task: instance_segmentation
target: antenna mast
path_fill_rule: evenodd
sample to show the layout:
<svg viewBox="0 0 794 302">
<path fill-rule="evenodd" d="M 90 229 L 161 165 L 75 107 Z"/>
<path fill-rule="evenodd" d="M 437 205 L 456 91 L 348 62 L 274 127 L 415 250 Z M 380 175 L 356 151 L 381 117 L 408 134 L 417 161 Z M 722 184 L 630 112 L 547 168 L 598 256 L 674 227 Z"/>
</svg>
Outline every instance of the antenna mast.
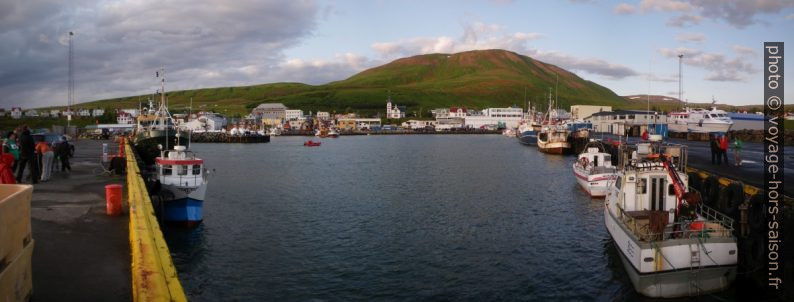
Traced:
<svg viewBox="0 0 794 302">
<path fill-rule="evenodd" d="M 71 30 L 69 33 L 68 65 L 68 93 L 67 116 L 67 131 L 70 126 L 70 122 L 72 118 L 71 106 L 73 102 L 74 94 L 74 82 L 73 59 L 73 46 L 72 39 L 74 34 Z"/>
</svg>

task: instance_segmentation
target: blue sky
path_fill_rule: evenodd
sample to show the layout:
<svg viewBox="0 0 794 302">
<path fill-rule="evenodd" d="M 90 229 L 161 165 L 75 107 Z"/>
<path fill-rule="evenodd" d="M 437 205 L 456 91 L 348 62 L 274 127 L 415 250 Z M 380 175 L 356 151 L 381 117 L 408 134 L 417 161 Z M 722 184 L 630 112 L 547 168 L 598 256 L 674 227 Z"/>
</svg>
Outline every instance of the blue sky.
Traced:
<svg viewBox="0 0 794 302">
<path fill-rule="evenodd" d="M 503 48 L 569 69 L 582 77 L 608 87 L 620 95 L 639 94 L 649 93 L 677 96 L 678 53 L 684 53 L 684 98 L 699 102 L 710 101 L 713 95 L 721 104 L 761 104 L 762 92 L 762 46 L 764 41 L 792 42 L 794 23 L 794 0 L 759 0 L 737 1 L 706 0 L 574 1 L 343 1 L 171 0 L 131 0 L 103 1 L 81 0 L 65 3 L 54 0 L 7 0 L 0 5 L 0 51 L 0 107 L 29 107 L 66 104 L 67 31 L 74 31 L 77 101 L 83 101 L 153 92 L 157 84 L 152 72 L 164 65 L 168 71 L 168 90 L 294 81 L 317 84 L 344 79 L 356 73 L 401 57 L 434 52 L 450 53 L 475 49 Z"/>
</svg>

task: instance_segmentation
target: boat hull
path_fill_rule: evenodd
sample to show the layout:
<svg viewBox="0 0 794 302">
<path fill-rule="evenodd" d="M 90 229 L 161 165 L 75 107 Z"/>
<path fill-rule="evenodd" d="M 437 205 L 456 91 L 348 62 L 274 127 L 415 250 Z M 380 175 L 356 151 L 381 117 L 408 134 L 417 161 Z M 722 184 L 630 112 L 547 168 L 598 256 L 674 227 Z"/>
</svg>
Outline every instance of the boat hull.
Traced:
<svg viewBox="0 0 794 302">
<path fill-rule="evenodd" d="M 549 154 L 563 154 L 567 153 L 570 149 L 570 144 L 567 142 L 545 142 L 538 140 L 537 144 L 539 151 Z"/>
<path fill-rule="evenodd" d="M 605 198 L 607 194 L 609 187 L 609 181 L 617 177 L 613 174 L 602 174 L 588 175 L 574 166 L 573 170 L 576 177 L 579 185 L 590 197 L 599 198 Z"/>
<path fill-rule="evenodd" d="M 694 123 L 690 123 L 677 122 L 671 123 L 668 126 L 670 132 L 680 132 L 684 133 L 688 132 L 695 133 L 708 133 L 719 132 L 724 133 L 729 131 L 733 124 L 734 123 L 716 123 L 712 122 Z"/>
<path fill-rule="evenodd" d="M 524 131 L 519 134 L 518 138 L 520 143 L 526 145 L 537 145 L 537 132 L 535 131 Z"/>
<path fill-rule="evenodd" d="M 203 201 L 187 197 L 185 198 L 177 199 L 164 202 L 163 209 L 164 210 L 163 219 L 167 222 L 171 223 L 184 224 L 190 226 L 199 224 L 203 219 L 203 215 L 202 211 L 203 205 Z"/>
</svg>

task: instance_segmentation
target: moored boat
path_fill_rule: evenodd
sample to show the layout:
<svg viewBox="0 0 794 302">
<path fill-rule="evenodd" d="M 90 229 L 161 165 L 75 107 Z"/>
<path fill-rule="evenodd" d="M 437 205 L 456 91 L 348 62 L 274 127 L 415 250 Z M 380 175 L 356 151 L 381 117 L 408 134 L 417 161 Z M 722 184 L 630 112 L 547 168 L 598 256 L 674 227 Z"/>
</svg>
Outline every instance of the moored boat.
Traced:
<svg viewBox="0 0 794 302">
<path fill-rule="evenodd" d="M 314 141 L 311 140 L 304 142 L 304 146 L 311 147 L 321 146 L 321 142 L 319 141 Z"/>
<path fill-rule="evenodd" d="M 612 166 L 610 154 L 605 152 L 603 145 L 600 142 L 592 141 L 585 146 L 585 152 L 578 155 L 577 161 L 573 163 L 572 167 L 578 183 L 591 197 L 605 197 L 609 186 L 609 182 L 617 178 L 617 171 L 616 167 Z"/>
<path fill-rule="evenodd" d="M 687 108 L 683 111 L 671 112 L 668 116 L 668 127 L 670 132 L 681 132 L 685 133 L 690 132 L 697 133 L 728 132 L 734 123 L 725 111 L 713 107 L 709 110 Z"/>
<path fill-rule="evenodd" d="M 636 291 L 648 297 L 670 298 L 701 295 L 726 289 L 736 277 L 737 251 L 736 240 L 733 236 L 733 220 L 700 202 L 699 193 L 687 190 L 688 178 L 686 172 L 687 148 L 680 145 L 664 145 L 654 142 L 632 146 L 622 145 L 619 150 L 618 178 L 610 185 L 604 205 L 605 225 L 618 250 L 626 271 Z"/>
<path fill-rule="evenodd" d="M 186 150 L 185 146 L 177 145 L 171 150 L 162 152 L 160 157 L 156 158 L 157 177 L 161 186 L 161 190 L 170 192 L 167 199 L 162 201 L 163 219 L 167 222 L 178 223 L 192 226 L 200 223 L 203 219 L 202 209 L 208 181 L 203 159 L 196 157 L 194 153 Z"/>
</svg>

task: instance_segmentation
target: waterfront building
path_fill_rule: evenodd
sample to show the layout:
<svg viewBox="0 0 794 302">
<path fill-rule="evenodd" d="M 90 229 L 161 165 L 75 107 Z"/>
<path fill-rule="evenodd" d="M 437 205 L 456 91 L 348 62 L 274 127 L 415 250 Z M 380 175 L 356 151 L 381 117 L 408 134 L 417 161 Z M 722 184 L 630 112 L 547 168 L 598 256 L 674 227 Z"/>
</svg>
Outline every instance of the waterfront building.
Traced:
<svg viewBox="0 0 794 302">
<path fill-rule="evenodd" d="M 121 112 L 123 112 L 127 113 L 133 117 L 133 118 L 137 118 L 140 113 L 139 109 L 121 109 Z"/>
<path fill-rule="evenodd" d="M 410 120 L 406 122 L 401 123 L 403 128 L 418 129 L 424 129 L 428 127 L 435 127 L 435 126 L 438 122 L 435 120 Z"/>
<path fill-rule="evenodd" d="M 264 103 L 259 105 L 252 110 L 252 115 L 257 118 L 260 119 L 262 124 L 267 127 L 279 125 L 283 122 L 286 117 L 286 113 L 287 107 L 281 103 Z"/>
<path fill-rule="evenodd" d="M 450 108 L 438 108 L 430 111 L 434 119 L 435 118 L 445 118 L 449 117 Z"/>
<path fill-rule="evenodd" d="M 468 115 L 468 111 L 467 108 L 463 107 L 452 107 L 448 110 L 446 118 L 447 117 L 454 118 L 464 118 Z"/>
<path fill-rule="evenodd" d="M 2 108 L 0 108 L 0 117 L 5 117 L 7 114 L 6 110 Z"/>
<path fill-rule="evenodd" d="M 583 105 L 571 105 L 570 108 L 571 115 L 571 119 L 576 120 L 581 120 L 594 114 L 600 112 L 605 112 L 612 111 L 612 107 L 610 106 Z"/>
<path fill-rule="evenodd" d="M 329 120 L 330 120 L 330 113 L 328 112 L 318 111 L 316 115 L 317 119 L 326 121 Z"/>
<path fill-rule="evenodd" d="M 338 118 L 336 124 L 338 129 L 349 130 L 370 130 L 374 128 L 381 128 L 381 119 L 377 118 Z"/>
<path fill-rule="evenodd" d="M 19 107 L 12 107 L 11 112 L 11 114 L 10 114 L 13 119 L 20 119 L 22 116 L 22 109 Z"/>
<path fill-rule="evenodd" d="M 45 117 L 49 118 L 50 116 L 50 115 L 49 111 L 44 110 L 39 113 L 39 117 Z"/>
<path fill-rule="evenodd" d="M 24 114 L 25 117 L 39 117 L 39 115 L 37 111 L 32 109 L 25 111 Z"/>
<path fill-rule="evenodd" d="M 654 111 L 638 110 L 618 110 L 614 111 L 605 111 L 595 113 L 584 119 L 592 123 L 594 132 L 600 132 L 611 133 L 617 135 L 626 135 L 627 133 L 632 136 L 640 136 L 646 129 L 651 133 L 661 134 L 666 137 L 667 129 L 667 116 Z"/>
<path fill-rule="evenodd" d="M 458 117 L 447 117 L 445 118 L 437 118 L 434 126 L 436 131 L 447 131 L 464 128 L 464 118 Z"/>
<path fill-rule="evenodd" d="M 387 100 L 386 111 L 386 117 L 389 119 L 395 119 L 404 118 L 406 110 L 405 106 L 401 106 L 393 105 L 390 98 Z"/>
<path fill-rule="evenodd" d="M 79 109 L 77 113 L 78 116 L 83 117 L 90 117 L 91 115 L 91 113 L 89 109 Z"/>
<path fill-rule="evenodd" d="M 288 109 L 286 110 L 285 111 L 285 119 L 289 121 L 296 120 L 300 119 L 304 117 L 303 111 L 298 109 Z"/>
<path fill-rule="evenodd" d="M 509 128 L 507 129 L 517 128 L 523 117 L 523 110 L 520 108 L 511 107 L 509 108 L 488 108 L 479 112 L 472 112 L 464 118 L 464 123 L 466 127 L 473 128 L 481 128 L 485 127 L 492 128 Z"/>
<path fill-rule="evenodd" d="M 227 124 L 226 118 L 212 112 L 198 112 L 195 117 L 184 123 L 182 125 L 185 129 L 193 131 L 219 131 L 223 129 Z"/>
<path fill-rule="evenodd" d="M 135 120 L 133 116 L 129 113 L 123 111 L 119 111 L 117 114 L 117 123 L 125 125 L 130 124 L 134 124 Z"/>
</svg>

